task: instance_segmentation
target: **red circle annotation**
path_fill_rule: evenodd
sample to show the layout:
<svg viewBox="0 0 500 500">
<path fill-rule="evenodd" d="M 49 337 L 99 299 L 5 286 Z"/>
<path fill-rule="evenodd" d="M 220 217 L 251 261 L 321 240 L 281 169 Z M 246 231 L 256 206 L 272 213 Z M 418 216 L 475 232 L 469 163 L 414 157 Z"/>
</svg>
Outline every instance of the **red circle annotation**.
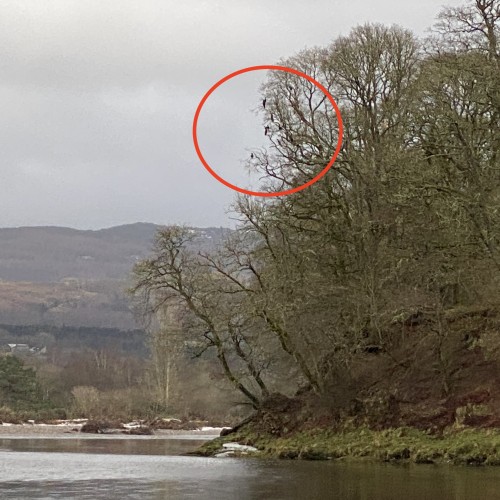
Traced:
<svg viewBox="0 0 500 500">
<path fill-rule="evenodd" d="M 292 194 L 300 191 L 312 185 L 324 176 L 334 164 L 340 151 L 342 145 L 343 129 L 343 123 L 340 111 L 337 104 L 334 99 L 325 87 L 320 83 L 308 75 L 295 69 L 283 66 L 273 65 L 259 65 L 241 69 L 229 74 L 214 84 L 206 93 L 201 100 L 196 110 L 194 117 L 192 131 L 195 149 L 200 160 L 208 172 L 216 179 L 224 185 L 238 192 L 248 195 L 263 197 L 274 197 Z M 284 71 L 304 78 L 313 84 L 323 92 L 331 104 L 336 114 L 339 130 L 337 145 L 329 162 L 316 176 L 303 184 L 286 190 L 274 192 L 254 191 L 248 190 L 235 185 L 229 182 L 216 173 L 204 158 L 199 145 L 197 131 L 199 117 L 202 109 L 207 100 L 216 89 L 229 80 L 239 75 L 253 71 L 259 71 L 262 70 L 271 70 Z"/>
</svg>

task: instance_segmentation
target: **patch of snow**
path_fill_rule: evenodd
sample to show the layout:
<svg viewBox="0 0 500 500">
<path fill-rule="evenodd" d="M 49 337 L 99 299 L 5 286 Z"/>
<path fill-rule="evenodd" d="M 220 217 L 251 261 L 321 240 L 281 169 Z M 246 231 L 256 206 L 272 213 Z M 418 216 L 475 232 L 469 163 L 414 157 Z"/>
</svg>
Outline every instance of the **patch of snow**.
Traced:
<svg viewBox="0 0 500 500">
<path fill-rule="evenodd" d="M 86 423 L 89 419 L 82 418 L 80 419 L 79 419 L 57 420 L 57 423 L 53 424 L 49 424 L 51 425 L 61 427 L 76 426 L 80 425 L 81 426 Z M 42 425 L 50 425 L 48 424 L 39 424 Z"/>
<path fill-rule="evenodd" d="M 88 421 L 89 420 L 85 418 L 81 418 L 79 419 L 69 419 L 59 420 L 55 421 L 58 422 L 52 425 L 61 426 L 67 426 L 82 425 Z"/>
<path fill-rule="evenodd" d="M 258 449 L 252 446 L 247 445 L 243 445 L 233 442 L 235 443 L 224 443 L 223 446 L 224 450 L 230 451 L 247 452 L 256 452 L 259 450 Z"/>
<path fill-rule="evenodd" d="M 129 423 L 123 424 L 123 426 L 124 428 L 129 430 L 132 429 L 136 429 L 141 427 L 141 424 L 139 423 L 131 422 L 133 423 Z"/>
</svg>

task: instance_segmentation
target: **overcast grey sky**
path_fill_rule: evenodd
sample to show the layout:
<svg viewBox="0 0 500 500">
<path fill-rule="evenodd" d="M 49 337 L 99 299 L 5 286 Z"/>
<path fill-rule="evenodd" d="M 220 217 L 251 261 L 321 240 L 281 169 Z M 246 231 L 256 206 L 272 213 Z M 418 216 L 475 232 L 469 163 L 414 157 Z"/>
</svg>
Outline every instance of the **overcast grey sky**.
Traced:
<svg viewBox="0 0 500 500">
<path fill-rule="evenodd" d="M 357 24 L 368 22 L 397 23 L 422 35 L 443 5 L 458 5 L 459 0 L 423 0 L 406 2 L 399 0 L 47 0 L 1 0 L 0 5 L 0 227 L 28 225 L 63 225 L 81 228 L 98 228 L 131 222 L 182 223 L 199 226 L 230 225 L 226 209 L 236 194 L 213 179 L 198 161 L 191 139 L 191 123 L 199 100 L 214 83 L 227 74 L 246 66 L 272 64 L 308 46 L 325 45 Z M 245 146 L 256 147 L 263 141 L 262 128 L 250 110 L 259 103 L 257 88 L 262 74 L 248 74 L 224 84 L 208 102 L 200 120 L 200 141 L 213 168 L 244 187 L 249 179 L 238 159 L 246 158 Z"/>
</svg>

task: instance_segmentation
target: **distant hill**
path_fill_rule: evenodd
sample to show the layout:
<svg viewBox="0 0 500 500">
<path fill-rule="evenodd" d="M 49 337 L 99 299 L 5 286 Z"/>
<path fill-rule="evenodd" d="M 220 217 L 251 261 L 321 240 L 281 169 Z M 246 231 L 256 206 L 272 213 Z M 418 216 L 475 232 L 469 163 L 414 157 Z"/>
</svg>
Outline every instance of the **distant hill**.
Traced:
<svg viewBox="0 0 500 500">
<path fill-rule="evenodd" d="M 161 226 L 148 223 L 137 223 L 97 230 L 79 230 L 61 227 L 25 227 L 0 229 L 0 281 L 23 281 L 39 283 L 50 283 L 59 282 L 66 278 L 74 278 L 88 280 L 124 279 L 130 271 L 135 262 L 143 258 L 149 253 L 155 233 Z M 224 228 L 194 228 L 198 234 L 195 244 L 201 248 L 210 247 L 218 243 L 229 230 Z"/>
<path fill-rule="evenodd" d="M 132 329 L 137 326 L 130 309 L 130 303 L 125 291 L 133 265 L 150 253 L 155 233 L 162 226 L 146 223 L 137 223 L 93 231 L 58 227 L 28 227 L 0 229 L 0 323 L 16 325 L 43 325 Z M 224 228 L 193 228 L 196 234 L 193 246 L 201 250 L 207 250 L 216 246 L 231 230 Z"/>
</svg>

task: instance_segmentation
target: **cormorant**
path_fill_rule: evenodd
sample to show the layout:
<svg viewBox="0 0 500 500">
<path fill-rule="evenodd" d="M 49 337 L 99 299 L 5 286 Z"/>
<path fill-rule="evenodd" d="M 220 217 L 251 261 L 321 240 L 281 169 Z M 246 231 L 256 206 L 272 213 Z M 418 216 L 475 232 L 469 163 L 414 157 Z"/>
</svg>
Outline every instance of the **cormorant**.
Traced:
<svg viewBox="0 0 500 500">
<path fill-rule="evenodd" d="M 270 129 L 269 125 L 268 127 L 267 125 L 265 128 L 265 135 L 267 136 Z"/>
<path fill-rule="evenodd" d="M 271 122 L 274 122 L 274 116 L 272 112 L 270 116 Z"/>
<path fill-rule="evenodd" d="M 262 102 L 263 107 L 265 110 L 267 99 L 268 98 L 264 98 Z"/>
<path fill-rule="evenodd" d="M 252 152 L 250 158 L 253 159 L 254 159 L 254 155 Z"/>
</svg>

